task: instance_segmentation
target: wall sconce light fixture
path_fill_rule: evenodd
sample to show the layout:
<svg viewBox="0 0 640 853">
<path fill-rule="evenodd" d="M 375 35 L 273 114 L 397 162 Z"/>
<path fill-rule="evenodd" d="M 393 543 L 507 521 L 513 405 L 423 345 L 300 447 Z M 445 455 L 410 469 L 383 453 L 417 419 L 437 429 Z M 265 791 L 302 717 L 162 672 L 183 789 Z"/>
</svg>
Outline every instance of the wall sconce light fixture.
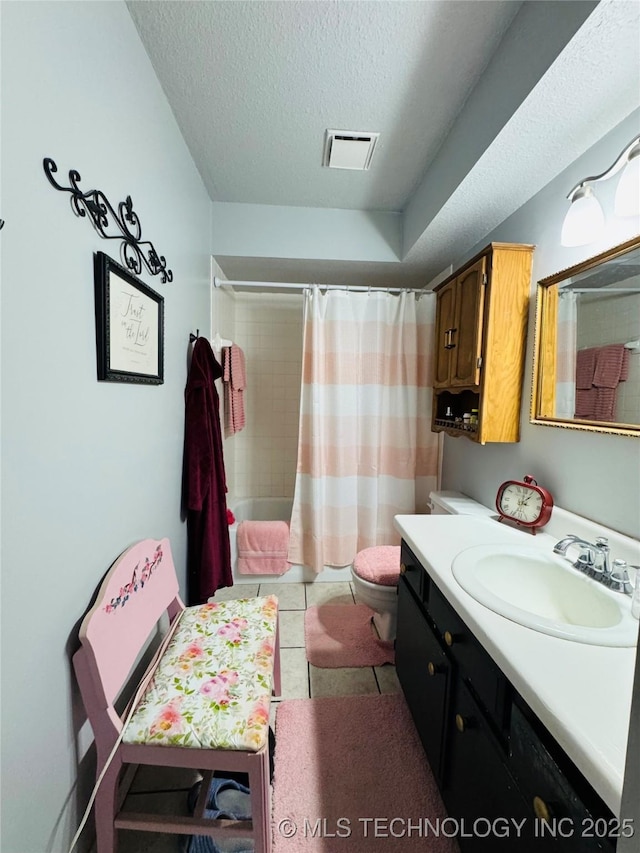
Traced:
<svg viewBox="0 0 640 853">
<path fill-rule="evenodd" d="M 623 170 L 616 190 L 614 209 L 616 216 L 624 217 L 640 215 L 640 136 L 636 136 L 625 148 L 612 165 L 602 174 L 585 178 L 571 190 L 567 197 L 571 202 L 563 223 L 561 238 L 562 245 L 569 247 L 585 245 L 597 239 L 604 225 L 604 214 L 591 185 L 609 179 Z"/>
</svg>

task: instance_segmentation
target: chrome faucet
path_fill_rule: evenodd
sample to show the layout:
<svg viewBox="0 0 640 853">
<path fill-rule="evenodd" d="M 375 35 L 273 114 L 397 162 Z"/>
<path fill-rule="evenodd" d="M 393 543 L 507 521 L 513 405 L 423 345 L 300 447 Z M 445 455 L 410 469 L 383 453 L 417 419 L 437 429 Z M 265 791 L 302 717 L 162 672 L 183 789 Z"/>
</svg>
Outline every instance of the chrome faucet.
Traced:
<svg viewBox="0 0 640 853">
<path fill-rule="evenodd" d="M 595 542 L 589 542 L 573 534 L 569 534 L 554 545 L 553 553 L 565 556 L 571 545 L 576 545 L 581 551 L 573 565 L 576 569 L 619 592 L 627 592 L 629 577 L 622 577 L 622 572 L 611 573 L 611 558 L 608 540 L 603 536 L 599 536 Z"/>
<path fill-rule="evenodd" d="M 607 539 L 599 536 L 593 544 L 573 534 L 569 534 L 558 542 L 553 549 L 554 553 L 566 556 L 568 549 L 573 545 L 579 548 L 580 552 L 573 564 L 575 568 L 607 586 L 613 590 L 630 595 L 633 590 L 629 580 L 626 563 L 620 560 L 615 560 L 612 569 L 610 561 L 610 550 Z"/>
</svg>

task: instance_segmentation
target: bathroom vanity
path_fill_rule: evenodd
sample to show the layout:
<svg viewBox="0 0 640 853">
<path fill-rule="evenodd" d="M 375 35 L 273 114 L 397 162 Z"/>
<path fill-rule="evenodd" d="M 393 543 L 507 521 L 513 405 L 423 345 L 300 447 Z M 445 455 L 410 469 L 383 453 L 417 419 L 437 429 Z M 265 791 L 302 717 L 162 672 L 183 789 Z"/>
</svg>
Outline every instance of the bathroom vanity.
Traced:
<svg viewBox="0 0 640 853">
<path fill-rule="evenodd" d="M 507 619 L 479 603 L 458 584 L 450 566 L 460 552 L 479 545 L 536 543 L 536 548 L 551 552 L 556 539 L 546 533 L 535 537 L 499 524 L 495 519 L 464 516 L 397 516 L 396 526 L 403 536 L 398 602 L 396 662 L 398 676 L 450 817 L 458 823 L 458 841 L 463 853 L 491 853 L 502 850 L 584 853 L 615 850 L 616 836 L 640 830 L 619 817 L 636 648 L 592 645 L 542 633 Z"/>
</svg>

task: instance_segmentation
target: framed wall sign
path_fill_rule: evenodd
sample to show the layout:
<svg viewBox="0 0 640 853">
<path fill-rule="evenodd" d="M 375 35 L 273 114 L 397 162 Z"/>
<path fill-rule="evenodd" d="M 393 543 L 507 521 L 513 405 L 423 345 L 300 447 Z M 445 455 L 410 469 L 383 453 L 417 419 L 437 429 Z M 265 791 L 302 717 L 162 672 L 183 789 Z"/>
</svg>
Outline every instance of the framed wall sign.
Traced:
<svg viewBox="0 0 640 853">
<path fill-rule="evenodd" d="M 104 253 L 98 251 L 94 256 L 97 354 L 98 379 L 104 381 L 152 384 L 163 384 L 163 374 L 164 298 L 157 293 Z"/>
</svg>

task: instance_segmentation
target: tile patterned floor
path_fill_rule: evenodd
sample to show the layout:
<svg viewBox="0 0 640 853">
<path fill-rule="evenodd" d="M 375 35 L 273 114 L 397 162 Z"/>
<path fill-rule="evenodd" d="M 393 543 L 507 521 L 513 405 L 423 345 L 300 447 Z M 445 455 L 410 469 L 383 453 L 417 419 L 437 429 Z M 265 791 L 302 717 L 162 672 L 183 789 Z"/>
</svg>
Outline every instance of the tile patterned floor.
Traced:
<svg viewBox="0 0 640 853">
<path fill-rule="evenodd" d="M 345 583 L 288 583 L 240 584 L 217 592 L 213 600 L 220 601 L 259 595 L 274 594 L 278 596 L 280 615 L 282 696 L 272 702 L 271 725 L 275 725 L 278 703 L 284 699 L 363 694 L 392 693 L 400 690 L 394 666 L 388 664 L 381 667 L 329 669 L 323 669 L 310 665 L 306 658 L 304 635 L 304 611 L 309 606 L 323 604 L 350 604 L 355 602 L 352 584 Z M 152 809 L 169 813 L 186 812 L 186 793 L 195 779 L 188 772 L 146 768 L 137 776 L 128 799 L 130 806 L 137 809 L 148 800 Z M 177 853 L 186 849 L 181 837 L 128 831 L 121 831 L 119 835 L 119 853 Z"/>
</svg>

